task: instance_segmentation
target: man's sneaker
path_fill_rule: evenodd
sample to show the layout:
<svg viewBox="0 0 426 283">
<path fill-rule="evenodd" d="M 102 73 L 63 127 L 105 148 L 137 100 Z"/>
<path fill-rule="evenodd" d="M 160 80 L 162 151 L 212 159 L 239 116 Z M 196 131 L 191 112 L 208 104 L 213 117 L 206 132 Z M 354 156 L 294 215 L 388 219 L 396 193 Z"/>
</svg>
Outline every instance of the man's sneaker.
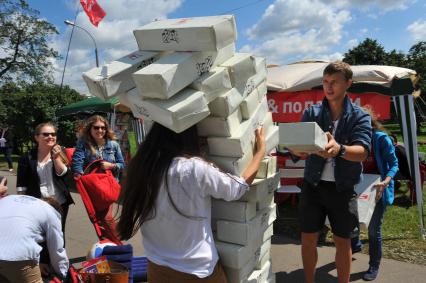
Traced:
<svg viewBox="0 0 426 283">
<path fill-rule="evenodd" d="M 371 281 L 375 280 L 378 274 L 378 270 L 380 269 L 373 267 L 370 266 L 367 272 L 364 274 L 363 279 L 363 280 L 367 281 Z"/>
<path fill-rule="evenodd" d="M 14 170 L 15 169 L 11 168 L 10 167 L 9 172 L 13 172 Z"/>
</svg>

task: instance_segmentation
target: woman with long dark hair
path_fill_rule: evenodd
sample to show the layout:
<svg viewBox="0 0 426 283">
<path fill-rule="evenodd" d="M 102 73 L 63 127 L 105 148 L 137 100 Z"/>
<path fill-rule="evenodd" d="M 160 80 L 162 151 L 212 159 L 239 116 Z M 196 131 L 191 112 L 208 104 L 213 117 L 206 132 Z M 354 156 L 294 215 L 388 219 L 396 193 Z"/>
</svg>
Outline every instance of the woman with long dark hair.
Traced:
<svg viewBox="0 0 426 283">
<path fill-rule="evenodd" d="M 128 166 L 127 175 L 121 199 L 122 205 L 120 219 L 117 227 L 122 240 L 130 239 L 140 227 L 143 239 L 144 252 L 149 261 L 148 270 L 148 276 L 151 283 L 162 282 L 211 282 L 220 283 L 227 281 L 219 261 L 211 229 L 211 197 L 224 199 L 228 201 L 239 199 L 248 189 L 256 174 L 261 161 L 265 154 L 265 140 L 263 128 L 256 130 L 256 144 L 254 157 L 246 170 L 242 173 L 241 177 L 228 174 L 221 171 L 212 164 L 200 158 L 200 149 L 195 125 L 184 132 L 177 134 L 155 122 L 146 139 L 141 145 L 137 153 Z"/>
</svg>

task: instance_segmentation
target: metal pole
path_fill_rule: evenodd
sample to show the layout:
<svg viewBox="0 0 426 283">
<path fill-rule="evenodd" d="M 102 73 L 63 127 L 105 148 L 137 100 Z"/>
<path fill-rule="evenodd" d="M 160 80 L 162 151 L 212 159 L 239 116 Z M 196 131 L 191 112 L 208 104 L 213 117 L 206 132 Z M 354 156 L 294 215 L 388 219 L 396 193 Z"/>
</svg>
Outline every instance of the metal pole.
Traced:
<svg viewBox="0 0 426 283">
<path fill-rule="evenodd" d="M 93 36 L 85 29 L 68 20 L 65 20 L 64 22 L 65 24 L 73 26 L 78 28 L 84 31 L 92 40 L 94 44 L 95 48 L 95 54 L 96 62 L 96 66 L 99 67 L 99 61 L 98 56 L 97 45 L 95 40 Z"/>
</svg>

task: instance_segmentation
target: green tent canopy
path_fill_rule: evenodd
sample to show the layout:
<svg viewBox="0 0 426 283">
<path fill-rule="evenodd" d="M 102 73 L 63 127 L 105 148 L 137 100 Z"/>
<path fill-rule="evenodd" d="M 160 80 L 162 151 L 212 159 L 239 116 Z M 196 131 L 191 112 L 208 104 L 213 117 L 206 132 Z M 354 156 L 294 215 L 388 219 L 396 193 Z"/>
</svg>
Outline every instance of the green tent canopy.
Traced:
<svg viewBox="0 0 426 283">
<path fill-rule="evenodd" d="M 81 114 L 92 114 L 101 112 L 106 113 L 113 112 L 115 107 L 119 106 L 119 100 L 117 96 L 105 101 L 97 97 L 90 97 L 81 101 L 74 103 L 68 105 L 60 109 L 56 112 L 56 116 L 59 117 Z"/>
</svg>

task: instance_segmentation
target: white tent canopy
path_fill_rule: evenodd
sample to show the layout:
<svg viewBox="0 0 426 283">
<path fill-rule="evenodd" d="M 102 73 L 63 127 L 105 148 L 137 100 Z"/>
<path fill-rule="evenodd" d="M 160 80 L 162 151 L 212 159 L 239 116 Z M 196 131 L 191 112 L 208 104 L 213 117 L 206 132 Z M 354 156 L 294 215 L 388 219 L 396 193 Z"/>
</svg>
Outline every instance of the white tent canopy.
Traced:
<svg viewBox="0 0 426 283">
<path fill-rule="evenodd" d="M 393 101 L 400 119 L 403 136 L 409 162 L 411 175 L 414 176 L 419 214 L 420 222 L 420 231 L 423 237 L 426 237 L 424 226 L 423 203 L 417 146 L 416 123 L 413 96 L 419 94 L 414 90 L 414 85 L 417 80 L 417 73 L 412 70 L 398 67 L 377 65 L 361 65 L 357 66 L 351 66 L 353 73 L 353 83 L 349 91 L 357 93 L 376 93 L 395 97 Z M 294 92 L 322 88 L 322 84 L 323 70 L 330 62 L 318 61 L 303 61 L 283 66 L 268 68 L 267 86 L 270 92 Z"/>
</svg>

